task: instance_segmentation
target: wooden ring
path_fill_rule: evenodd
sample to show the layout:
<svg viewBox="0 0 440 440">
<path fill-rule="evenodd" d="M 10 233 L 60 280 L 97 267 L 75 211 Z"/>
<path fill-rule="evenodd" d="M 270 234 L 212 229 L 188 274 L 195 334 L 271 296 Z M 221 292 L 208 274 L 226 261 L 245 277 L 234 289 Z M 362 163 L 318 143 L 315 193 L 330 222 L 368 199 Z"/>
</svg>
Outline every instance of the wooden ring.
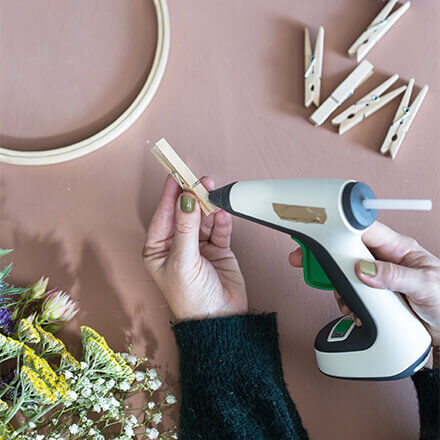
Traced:
<svg viewBox="0 0 440 440">
<path fill-rule="evenodd" d="M 169 14 L 166 0 L 153 0 L 156 12 L 158 31 L 156 49 L 152 67 L 146 81 L 139 94 L 128 108 L 114 121 L 107 127 L 88 138 L 70 145 L 49 150 L 31 151 L 21 151 L 0 147 L 0 162 L 19 165 L 43 165 L 59 163 L 78 158 L 97 150 L 108 144 L 128 129 L 141 115 L 150 103 L 156 92 L 162 79 L 168 59 L 170 44 L 170 27 Z"/>
</svg>

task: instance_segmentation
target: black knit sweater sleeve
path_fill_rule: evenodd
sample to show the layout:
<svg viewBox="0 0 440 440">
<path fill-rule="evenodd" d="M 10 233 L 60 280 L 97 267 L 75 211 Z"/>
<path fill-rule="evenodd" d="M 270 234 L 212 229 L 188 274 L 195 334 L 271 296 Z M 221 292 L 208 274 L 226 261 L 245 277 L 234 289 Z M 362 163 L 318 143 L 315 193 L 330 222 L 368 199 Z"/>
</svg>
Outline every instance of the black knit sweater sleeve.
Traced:
<svg viewBox="0 0 440 440">
<path fill-rule="evenodd" d="M 433 370 L 425 369 L 411 376 L 417 392 L 419 403 L 420 429 L 420 440 L 440 440 L 440 425 L 439 421 L 440 415 L 440 409 L 439 405 L 440 393 L 439 385 L 440 375 L 440 369 L 438 368 Z"/>
<path fill-rule="evenodd" d="M 180 439 L 185 440 L 302 440 L 308 438 L 294 404 L 289 395 L 284 382 L 279 348 L 275 314 L 249 315 L 182 322 L 173 327 L 180 355 L 180 375 L 182 394 L 180 429 Z"/>
</svg>

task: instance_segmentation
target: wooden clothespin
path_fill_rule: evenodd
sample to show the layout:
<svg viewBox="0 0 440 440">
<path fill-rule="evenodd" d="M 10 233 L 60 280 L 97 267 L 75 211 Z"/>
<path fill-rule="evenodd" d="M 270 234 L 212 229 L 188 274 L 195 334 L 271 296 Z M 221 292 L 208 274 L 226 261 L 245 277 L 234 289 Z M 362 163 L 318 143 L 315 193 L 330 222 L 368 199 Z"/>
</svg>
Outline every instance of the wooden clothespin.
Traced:
<svg viewBox="0 0 440 440">
<path fill-rule="evenodd" d="M 358 65 L 336 89 L 332 93 L 311 116 L 310 119 L 313 124 L 317 126 L 321 125 L 340 105 L 354 93 L 355 89 L 367 79 L 373 72 L 373 65 L 365 59 L 363 62 Z"/>
<path fill-rule="evenodd" d="M 410 106 L 409 103 L 415 81 L 412 77 L 408 84 L 406 91 L 403 96 L 395 116 L 380 150 L 381 154 L 389 154 L 394 159 L 398 152 L 405 136 L 411 125 L 425 98 L 429 88 L 428 85 L 425 85 L 414 100 Z"/>
<path fill-rule="evenodd" d="M 402 86 L 392 91 L 385 95 L 381 96 L 383 92 L 387 90 L 393 84 L 398 80 L 399 75 L 395 74 L 388 79 L 376 88 L 363 97 L 359 101 L 337 116 L 332 121 L 332 125 L 339 125 L 339 134 L 342 134 L 352 128 L 377 111 L 403 92 L 406 88 L 406 86 Z"/>
<path fill-rule="evenodd" d="M 368 28 L 364 31 L 348 50 L 348 54 L 351 56 L 356 56 L 357 62 L 361 61 L 365 56 L 385 34 L 410 7 L 410 1 L 405 2 L 401 7 L 391 14 L 390 13 L 398 1 L 399 0 L 390 0 L 370 24 Z"/>
<path fill-rule="evenodd" d="M 206 189 L 182 160 L 164 138 L 161 138 L 151 150 L 153 154 L 163 166 L 176 181 L 183 190 L 192 192 L 198 199 L 203 214 L 207 216 L 216 210 L 218 208 L 209 201 L 209 193 Z"/>
<path fill-rule="evenodd" d="M 320 100 L 321 80 L 323 60 L 324 44 L 324 29 L 321 25 L 318 30 L 317 39 L 315 45 L 315 49 L 313 55 L 312 52 L 309 30 L 305 27 L 305 72 L 304 76 L 305 80 L 305 107 L 309 107 L 313 102 L 318 108 Z"/>
</svg>

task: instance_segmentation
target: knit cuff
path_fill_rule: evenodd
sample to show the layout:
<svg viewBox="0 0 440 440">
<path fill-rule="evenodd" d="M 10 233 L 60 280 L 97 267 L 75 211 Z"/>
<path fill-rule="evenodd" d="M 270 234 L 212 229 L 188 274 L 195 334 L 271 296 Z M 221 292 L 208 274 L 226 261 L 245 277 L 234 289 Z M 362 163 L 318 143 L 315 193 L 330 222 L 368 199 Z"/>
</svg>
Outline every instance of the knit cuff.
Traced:
<svg viewBox="0 0 440 440">
<path fill-rule="evenodd" d="M 420 428 L 420 438 L 431 440 L 439 439 L 439 392 L 440 370 L 439 368 L 431 370 L 429 369 L 423 369 L 411 377 L 416 388 L 419 402 Z"/>
<path fill-rule="evenodd" d="M 280 355 L 278 345 L 278 338 L 276 322 L 276 313 L 257 315 L 244 315 L 201 320 L 195 320 L 182 322 L 173 326 L 180 357 L 180 365 L 181 371 L 189 372 L 200 379 L 222 381 L 227 381 L 229 377 L 237 378 L 244 374 L 247 376 L 260 373 L 265 369 L 271 369 L 277 376 L 282 375 Z"/>
</svg>

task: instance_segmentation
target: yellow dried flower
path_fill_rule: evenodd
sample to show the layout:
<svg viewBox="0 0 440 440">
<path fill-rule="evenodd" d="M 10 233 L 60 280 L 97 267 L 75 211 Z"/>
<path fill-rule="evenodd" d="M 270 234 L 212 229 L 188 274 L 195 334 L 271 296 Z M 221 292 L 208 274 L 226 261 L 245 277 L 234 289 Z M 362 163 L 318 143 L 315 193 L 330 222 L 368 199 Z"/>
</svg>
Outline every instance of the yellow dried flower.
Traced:
<svg viewBox="0 0 440 440">
<path fill-rule="evenodd" d="M 87 326 L 81 326 L 81 333 L 83 346 L 86 353 L 93 358 L 94 362 L 98 363 L 101 367 L 110 373 L 131 383 L 134 381 L 134 373 L 119 353 L 115 353 L 108 345 L 104 337 L 100 335 L 93 329 Z"/>
<path fill-rule="evenodd" d="M 126 380 L 130 382 L 131 383 L 135 380 L 135 375 L 133 369 L 130 367 L 119 353 L 114 353 L 115 359 L 122 368 L 126 376 Z"/>
<path fill-rule="evenodd" d="M 74 357 L 71 353 L 66 350 L 64 350 L 61 355 L 60 369 L 66 370 L 64 369 L 70 370 L 80 370 L 81 367 L 80 364 Z"/>
<path fill-rule="evenodd" d="M 17 332 L 20 340 L 21 341 L 29 343 L 34 343 L 36 344 L 40 342 L 40 336 L 38 332 L 35 328 L 28 320 L 24 319 L 22 319 L 19 323 Z"/>
<path fill-rule="evenodd" d="M 99 340 L 90 337 L 87 341 L 86 352 L 88 357 L 91 358 L 95 369 L 99 369 L 105 371 L 110 374 L 118 378 L 125 377 L 125 371 L 119 364 L 116 360 L 113 351 L 103 342 Z"/>
<path fill-rule="evenodd" d="M 33 352 L 29 350 L 26 350 L 23 359 L 23 364 L 28 367 L 33 371 L 38 374 L 39 378 L 43 380 L 52 394 L 59 398 L 66 399 L 69 388 L 64 376 L 58 377 L 46 360 L 38 356 Z"/>
<path fill-rule="evenodd" d="M 30 368 L 40 376 L 44 380 L 51 390 L 56 389 L 56 384 L 58 380 L 58 376 L 56 374 L 52 369 L 46 360 L 38 356 L 33 352 L 29 350 L 26 350 L 23 357 L 23 365 L 24 365 Z"/>
<path fill-rule="evenodd" d="M 0 334 L 0 356 L 2 360 L 4 360 L 12 358 L 17 357 L 23 353 L 27 347 L 21 342 L 15 340 L 9 337 L 5 337 Z"/>
<path fill-rule="evenodd" d="M 81 331 L 81 334 L 83 346 L 87 346 L 87 339 L 92 338 L 101 342 L 106 346 L 108 346 L 108 345 L 104 337 L 99 334 L 93 329 L 87 326 L 82 326 L 80 327 Z"/>
<path fill-rule="evenodd" d="M 41 344 L 42 352 L 46 354 L 53 355 L 58 355 L 63 353 L 66 348 L 64 344 L 61 340 L 57 338 L 51 333 L 46 331 L 38 325 L 33 326 L 38 332 L 41 339 Z"/>
<path fill-rule="evenodd" d="M 55 403 L 57 400 L 56 396 L 52 393 L 46 384 L 37 374 L 27 366 L 23 366 L 20 371 L 20 375 L 23 391 L 24 394 L 28 394 L 33 396 L 41 400 L 41 402 L 46 404 Z"/>
</svg>

